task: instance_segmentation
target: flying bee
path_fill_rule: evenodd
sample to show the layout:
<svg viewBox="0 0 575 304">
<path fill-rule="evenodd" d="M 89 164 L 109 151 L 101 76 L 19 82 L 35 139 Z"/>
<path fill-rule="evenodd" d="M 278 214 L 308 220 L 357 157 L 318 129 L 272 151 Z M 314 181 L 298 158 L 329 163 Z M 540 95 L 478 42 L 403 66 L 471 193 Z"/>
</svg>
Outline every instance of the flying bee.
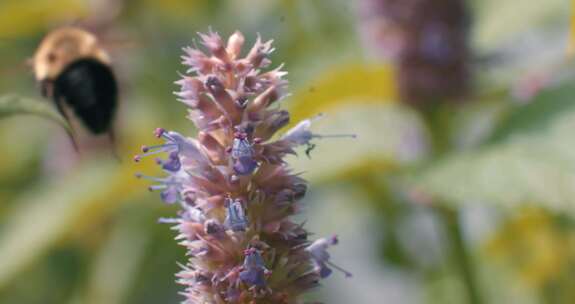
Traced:
<svg viewBox="0 0 575 304">
<path fill-rule="evenodd" d="M 118 101 L 118 86 L 111 65 L 110 55 L 102 47 L 94 34 L 77 27 L 63 27 L 52 31 L 43 38 L 32 60 L 33 70 L 36 79 L 41 87 L 42 95 L 53 100 L 57 109 L 67 121 L 70 121 L 65 107 L 70 109 L 90 132 L 95 135 L 107 133 L 113 141 L 112 123 L 116 110 Z M 75 146 L 74 136 L 70 135 Z"/>
</svg>

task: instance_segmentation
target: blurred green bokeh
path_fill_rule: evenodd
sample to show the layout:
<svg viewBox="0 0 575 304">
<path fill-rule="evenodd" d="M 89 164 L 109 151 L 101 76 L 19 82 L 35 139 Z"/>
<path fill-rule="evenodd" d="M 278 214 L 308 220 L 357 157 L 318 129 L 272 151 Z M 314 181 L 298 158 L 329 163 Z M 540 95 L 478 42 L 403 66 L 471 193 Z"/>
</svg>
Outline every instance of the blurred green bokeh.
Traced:
<svg viewBox="0 0 575 304">
<path fill-rule="evenodd" d="M 444 208 L 455 214 L 483 303 L 575 303 L 575 257 L 575 78 L 573 60 L 566 55 L 571 7 L 560 0 L 468 0 L 473 18 L 471 37 L 476 88 L 468 103 L 444 105 L 432 119 L 398 101 L 393 64 L 372 56 L 361 32 L 360 0 L 141 0 L 4 0 L 0 2 L 0 96 L 21 96 L 28 101 L 41 99 L 27 62 L 44 33 L 57 26 L 92 19 L 100 23 L 97 32 L 112 52 L 123 95 L 117 124 L 119 161 L 107 148 L 74 152 L 50 108 L 36 104 L 32 111 L 25 103 L 10 113 L 0 104 L 0 303 L 55 303 L 176 303 L 180 300 L 174 274 L 185 257 L 168 226 L 157 224 L 157 218 L 174 214 L 175 208 L 161 204 L 157 194 L 146 192 L 146 183 L 134 178 L 134 172 L 160 173 L 150 161 L 135 165 L 130 160 L 142 144 L 153 142 L 152 130 L 160 126 L 194 135 L 193 125 L 185 119 L 185 109 L 173 96 L 180 66 L 181 48 L 197 41 L 196 32 L 213 29 L 224 36 L 240 29 L 251 43 L 257 35 L 274 40 L 273 64 L 285 63 L 292 95 L 280 105 L 292 111 L 292 122 L 323 112 L 329 114 L 313 128 L 320 134 L 356 133 L 357 140 L 322 139 L 310 159 L 300 155 L 289 160 L 312 183 L 302 218 L 317 236 L 339 233 L 342 242 L 333 251 L 334 259 L 354 273 L 352 280 L 335 275 L 308 299 L 335 303 L 467 303 L 466 287 L 447 230 L 452 229 L 440 212 Z M 516 97 L 540 84 L 540 89 L 526 99 Z M 445 138 L 443 153 L 434 153 L 438 138 Z M 532 78 L 546 80 L 530 86 Z M 39 111 L 43 115 L 20 115 Z"/>
</svg>

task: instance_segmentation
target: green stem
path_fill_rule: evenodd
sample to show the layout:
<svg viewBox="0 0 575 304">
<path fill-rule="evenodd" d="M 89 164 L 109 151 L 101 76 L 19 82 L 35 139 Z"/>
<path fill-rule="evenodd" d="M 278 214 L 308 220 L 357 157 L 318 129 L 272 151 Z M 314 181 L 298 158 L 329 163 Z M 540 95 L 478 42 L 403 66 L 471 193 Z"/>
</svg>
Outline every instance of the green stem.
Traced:
<svg viewBox="0 0 575 304">
<path fill-rule="evenodd" d="M 446 235 L 448 239 L 451 251 L 452 257 L 459 271 L 467 293 L 469 304 L 481 304 L 482 301 L 478 287 L 472 262 L 469 253 L 466 248 L 460 223 L 458 213 L 453 210 L 441 207 L 440 212 L 446 227 Z"/>
<path fill-rule="evenodd" d="M 460 275 L 466 291 L 469 304 L 481 304 L 482 300 L 476 279 L 472 261 L 466 246 L 457 210 L 452 209 L 437 201 L 434 202 L 445 228 L 445 233 L 451 253 L 451 258 Z M 457 109 L 447 105 L 443 102 L 436 102 L 422 112 L 422 116 L 428 126 L 433 144 L 433 157 L 430 162 L 439 159 L 452 151 L 452 146 L 450 142 L 452 117 Z"/>
</svg>

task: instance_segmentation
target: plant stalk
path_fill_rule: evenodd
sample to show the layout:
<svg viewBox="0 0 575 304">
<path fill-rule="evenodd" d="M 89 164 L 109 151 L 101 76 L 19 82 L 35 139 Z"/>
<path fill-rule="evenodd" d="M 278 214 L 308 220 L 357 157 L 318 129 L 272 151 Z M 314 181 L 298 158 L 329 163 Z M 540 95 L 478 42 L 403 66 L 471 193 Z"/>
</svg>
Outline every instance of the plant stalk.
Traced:
<svg viewBox="0 0 575 304">
<path fill-rule="evenodd" d="M 454 210 L 446 208 L 440 208 L 440 213 L 445 224 L 446 231 L 446 235 L 448 239 L 451 252 L 452 258 L 464 284 L 469 302 L 471 304 L 481 304 L 482 301 L 471 257 L 466 246 L 461 225 L 459 219 L 458 213 Z"/>
</svg>

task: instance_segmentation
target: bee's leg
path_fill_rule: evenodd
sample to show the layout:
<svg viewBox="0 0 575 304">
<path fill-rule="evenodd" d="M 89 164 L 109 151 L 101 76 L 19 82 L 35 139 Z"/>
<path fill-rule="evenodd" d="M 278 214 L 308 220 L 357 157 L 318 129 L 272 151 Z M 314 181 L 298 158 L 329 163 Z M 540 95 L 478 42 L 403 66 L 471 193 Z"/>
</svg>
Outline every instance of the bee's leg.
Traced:
<svg viewBox="0 0 575 304">
<path fill-rule="evenodd" d="M 62 116 L 68 125 L 65 129 L 68 136 L 76 152 L 79 152 L 79 146 L 77 142 L 76 137 L 68 116 L 63 107 L 61 100 L 58 96 L 54 96 L 54 102 L 58 111 Z"/>
<path fill-rule="evenodd" d="M 46 80 L 44 80 L 39 83 L 40 87 L 41 95 L 44 97 L 48 98 L 52 98 L 53 94 L 53 85 L 52 81 Z"/>
</svg>

